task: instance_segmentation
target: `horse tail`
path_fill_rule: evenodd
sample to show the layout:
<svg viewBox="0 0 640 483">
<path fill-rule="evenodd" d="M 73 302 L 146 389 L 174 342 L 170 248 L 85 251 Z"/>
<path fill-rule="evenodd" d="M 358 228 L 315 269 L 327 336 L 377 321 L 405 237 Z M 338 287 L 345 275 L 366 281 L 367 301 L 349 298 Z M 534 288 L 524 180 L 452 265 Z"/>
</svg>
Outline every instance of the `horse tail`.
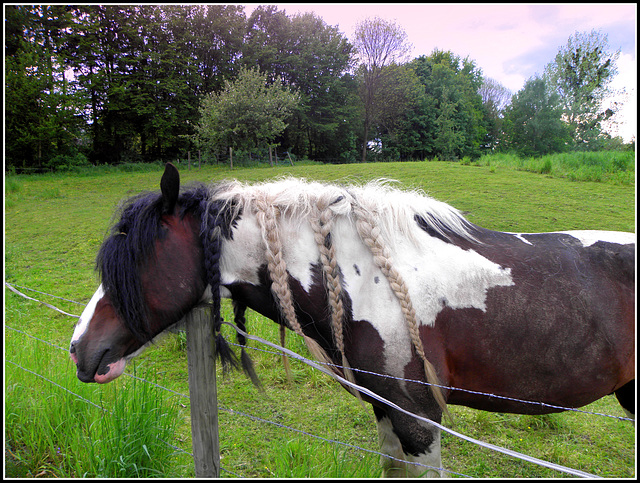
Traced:
<svg viewBox="0 0 640 483">
<path fill-rule="evenodd" d="M 418 355 L 422 359 L 426 377 L 436 401 L 447 418 L 451 419 L 444 396 L 439 386 L 439 382 L 435 368 L 427 359 L 422 342 L 419 335 L 417 316 L 409 295 L 408 287 L 398 271 L 393 267 L 391 257 L 382 237 L 380 228 L 371 223 L 372 213 L 355 201 L 352 208 L 356 218 L 356 228 L 361 238 L 372 253 L 375 264 L 379 267 L 389 282 L 391 287 L 399 302 L 408 328 L 412 343 Z"/>
</svg>

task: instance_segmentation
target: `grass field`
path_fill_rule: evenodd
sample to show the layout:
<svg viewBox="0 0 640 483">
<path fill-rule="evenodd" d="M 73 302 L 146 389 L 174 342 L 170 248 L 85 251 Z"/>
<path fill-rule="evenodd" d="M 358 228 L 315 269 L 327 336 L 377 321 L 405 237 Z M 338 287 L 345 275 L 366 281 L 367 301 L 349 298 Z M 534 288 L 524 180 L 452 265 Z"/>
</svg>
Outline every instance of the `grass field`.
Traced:
<svg viewBox="0 0 640 483">
<path fill-rule="evenodd" d="M 158 443 L 160 439 L 191 452 L 189 400 L 173 393 L 142 388 L 146 385 L 124 376 L 106 386 L 81 384 L 75 377 L 75 370 L 66 352 L 75 320 L 5 290 L 5 332 L 5 451 L 7 476 L 120 477 L 156 476 L 181 477 L 194 476 L 191 458 Z M 266 392 L 260 393 L 241 374 L 218 375 L 222 477 L 379 477 L 378 455 L 308 436 L 283 426 L 375 451 L 379 448 L 373 414 L 334 382 L 305 366 L 293 362 L 294 382 L 287 383 L 278 354 L 252 350 L 252 355 Z M 633 183 L 583 182 L 494 165 L 466 166 L 460 163 L 423 162 L 330 166 L 313 165 L 229 170 L 221 167 L 181 168 L 182 183 L 230 178 L 253 181 L 290 174 L 320 180 L 359 181 L 382 177 L 396 179 L 404 186 L 423 189 L 427 193 L 464 211 L 471 221 L 487 228 L 517 232 L 530 232 L 579 229 L 635 231 L 635 189 Z M 86 304 L 98 285 L 93 269 L 95 254 L 109 226 L 115 205 L 126 195 L 158 189 L 161 167 L 149 171 L 133 172 L 88 172 L 73 175 L 11 176 L 5 182 L 5 277 L 8 282 Z M 451 406 L 456 431 L 542 459 L 605 477 L 635 477 L 635 429 L 629 422 L 573 412 L 534 417 L 483 412 Z M 443 434 L 443 464 L 448 470 L 475 477 L 559 477 L 558 473 L 482 449 Z M 184 334 L 170 336 L 138 358 L 128 370 L 182 394 L 189 394 Z M 274 342 L 278 341 L 277 325 L 252 312 L 247 315 L 249 331 Z M 607 414 L 623 415 L 614 397 L 606 397 L 584 409 Z M 83 307 L 68 301 L 18 289 L 77 315 Z M 303 342 L 291 334 L 287 346 L 307 355 Z M 232 319 L 230 305 L 224 303 L 225 319 Z M 85 398 L 80 400 L 54 384 Z M 108 414 L 84 400 L 103 406 Z"/>
</svg>

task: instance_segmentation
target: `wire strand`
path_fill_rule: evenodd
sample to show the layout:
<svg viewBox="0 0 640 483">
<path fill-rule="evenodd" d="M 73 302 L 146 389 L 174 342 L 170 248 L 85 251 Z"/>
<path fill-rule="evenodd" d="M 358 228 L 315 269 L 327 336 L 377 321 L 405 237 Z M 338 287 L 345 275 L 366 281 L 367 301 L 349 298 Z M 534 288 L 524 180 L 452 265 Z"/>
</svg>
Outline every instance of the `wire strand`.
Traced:
<svg viewBox="0 0 640 483">
<path fill-rule="evenodd" d="M 348 386 L 416 419 L 421 420 L 459 438 L 489 449 L 545 467 L 577 476 L 586 477 L 598 477 L 595 475 L 548 462 L 504 448 L 477 440 L 447 428 L 429 419 L 412 413 L 379 396 L 370 390 L 345 379 L 336 374 L 332 371 L 321 366 L 319 362 L 312 361 L 288 349 L 279 346 L 259 337 L 247 334 L 231 323 L 223 322 L 245 337 L 278 350 L 278 353 L 261 349 L 251 348 L 279 355 L 283 352 L 337 380 L 342 384 Z M 466 391 L 487 396 L 507 399 L 525 403 L 549 406 L 554 408 L 574 411 L 624 420 L 634 420 L 598 413 L 594 413 L 537 402 L 527 401 L 473 391 Z M 258 421 L 266 422 L 330 442 L 334 441 L 299 430 L 230 409 L 220 407 L 221 410 L 244 415 Z M 16 294 L 28 299 L 42 304 L 65 315 L 78 318 L 78 316 L 64 312 L 56 307 L 26 295 L 17 290 L 12 285 L 5 281 L 5 285 Z M 53 384 L 87 402 L 99 408 L 105 410 L 92 402 L 74 393 L 54 382 L 12 361 L 6 361 Z M 48 342 L 9 326 L 5 325 L 5 327 L 62 350 L 66 350 L 58 345 Z M 184 397 L 187 396 L 138 377 L 125 373 L 131 377 L 145 381 Z M 365 371 L 352 368 L 352 370 L 363 372 L 379 376 L 400 379 L 392 376 Z M 428 384 L 423 381 L 401 379 L 409 382 Z M 374 451 L 356 447 L 366 451 L 397 459 Z M 449 473 L 460 474 L 441 468 L 435 468 Z M 440 386 L 447 389 L 466 390 L 445 386 Z M 336 443 L 351 446 L 347 443 L 336 441 Z M 324 365 L 333 365 L 340 367 L 339 365 L 324 363 Z M 413 462 L 409 462 L 423 466 L 428 466 Z M 37 292 L 46 295 L 50 295 L 43 292 Z M 182 451 L 181 448 L 173 447 Z"/>
<path fill-rule="evenodd" d="M 441 385 L 436 385 L 441 388 L 453 391 L 458 391 L 521 403 L 547 407 L 560 410 L 605 417 L 625 421 L 636 422 L 633 418 L 611 415 L 574 408 L 567 407 L 536 401 L 531 401 L 488 393 L 449 386 Z M 393 379 L 406 382 L 431 386 L 429 382 L 404 378 L 350 367 L 349 369 L 353 371 L 385 378 Z M 43 304 L 68 316 L 79 318 L 79 316 L 66 313 L 51 305 L 25 295 L 18 291 L 13 289 L 11 284 L 5 282 L 6 286 L 16 293 L 30 300 Z M 344 370 L 344 366 L 323 361 L 316 361 L 317 363 L 335 367 Z M 272 351 L 247 346 L 244 348 L 272 353 Z M 58 298 L 60 297 L 24 287 L 20 287 L 46 295 Z M 43 340 L 38 339 L 61 349 L 67 350 Z M 25 335 L 37 339 L 37 338 L 31 335 L 25 333 Z M 229 342 L 229 345 L 242 346 Z M 69 300 L 67 301 L 83 305 L 83 304 Z M 6 326 L 11 329 L 20 332 L 19 330 Z"/>
</svg>

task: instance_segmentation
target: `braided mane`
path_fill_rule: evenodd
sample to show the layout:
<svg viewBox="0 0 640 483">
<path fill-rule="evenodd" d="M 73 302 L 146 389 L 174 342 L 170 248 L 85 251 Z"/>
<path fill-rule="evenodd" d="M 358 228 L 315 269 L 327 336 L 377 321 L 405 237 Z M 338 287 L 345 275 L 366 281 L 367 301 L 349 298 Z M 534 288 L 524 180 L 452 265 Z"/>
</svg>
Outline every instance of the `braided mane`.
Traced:
<svg viewBox="0 0 640 483">
<path fill-rule="evenodd" d="M 435 369 L 426 357 L 418 330 L 419 325 L 407 286 L 399 273 L 394 267 L 390 253 L 397 240 L 403 236 L 418 244 L 417 232 L 425 228 L 439 238 L 449 239 L 454 235 L 473 241 L 473 225 L 464 219 L 460 212 L 417 191 L 408 192 L 394 189 L 385 181 L 372 182 L 366 185 L 345 187 L 291 178 L 285 178 L 275 182 L 249 185 L 233 181 L 218 186 L 218 192 L 212 196 L 213 200 L 232 203 L 237 211 L 254 213 L 262 232 L 272 292 L 289 327 L 304 338 L 310 351 L 320 360 L 330 361 L 329 357 L 315 341 L 304 334 L 296 318 L 278 227 L 278 218 L 286 216 L 295 223 L 310 223 L 319 252 L 331 311 L 332 330 L 336 346 L 342 357 L 344 376 L 354 381 L 344 350 L 344 309 L 342 287 L 335 251 L 331 242 L 331 229 L 336 216 L 349 217 L 355 225 L 359 235 L 372 254 L 374 262 L 386 277 L 401 306 L 414 349 L 423 362 L 425 374 L 438 404 L 447 413 L 445 400 L 439 388 Z"/>
<path fill-rule="evenodd" d="M 302 224 L 308 221 L 316 205 L 331 205 L 331 210 L 335 215 L 348 216 L 352 213 L 352 206 L 357 205 L 366 209 L 375 225 L 380 227 L 382 234 L 389 245 L 393 246 L 398 237 L 406 237 L 417 243 L 416 233 L 423 231 L 415 224 L 415 215 L 420 216 L 425 225 L 435 233 L 447 239 L 454 235 L 473 241 L 473 225 L 464 218 L 460 211 L 429 196 L 417 189 L 405 191 L 393 187 L 394 180 L 382 179 L 373 181 L 360 185 L 351 184 L 343 186 L 307 180 L 299 178 L 286 177 L 277 180 L 253 184 L 242 183 L 236 180 L 227 181 L 214 185 L 212 199 L 234 204 L 237 212 L 245 211 L 250 212 L 255 208 L 255 199 L 266 198 L 283 215 Z"/>
</svg>

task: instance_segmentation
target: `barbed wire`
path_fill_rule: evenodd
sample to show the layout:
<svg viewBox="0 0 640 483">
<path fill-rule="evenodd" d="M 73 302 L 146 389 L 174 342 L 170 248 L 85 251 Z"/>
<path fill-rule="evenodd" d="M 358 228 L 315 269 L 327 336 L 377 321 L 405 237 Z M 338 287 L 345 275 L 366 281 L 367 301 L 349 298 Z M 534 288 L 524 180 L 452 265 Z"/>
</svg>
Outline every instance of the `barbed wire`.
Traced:
<svg viewBox="0 0 640 483">
<path fill-rule="evenodd" d="M 471 477 L 465 474 L 416 462 L 409 461 L 355 445 L 337 440 L 325 438 L 284 424 L 275 422 L 234 409 L 218 406 L 218 409 L 229 413 L 243 416 L 255 421 L 272 425 L 329 443 L 342 445 L 350 448 L 393 459 L 395 461 L 445 472 L 454 475 L 465 477 Z M 444 427 L 426 418 L 421 417 L 407 411 L 402 411 L 415 418 L 424 420 L 452 434 L 475 444 L 549 468 L 579 476 L 588 477 L 596 477 L 588 473 L 547 462 L 520 453 L 467 437 Z M 6 361 L 52 384 L 103 411 L 111 413 L 112 412 L 75 393 L 53 381 L 12 361 Z M 187 395 L 132 374 L 126 372 L 123 374 L 185 398 L 190 399 Z M 9 326 L 5 325 L 5 327 L 61 350 L 67 350 L 59 346 Z M 294 352 L 285 349 L 293 358 L 313 366 L 315 363 Z M 376 397 L 386 404 L 393 404 L 360 386 L 354 385 L 359 390 L 367 393 L 372 397 Z M 257 337 L 244 333 L 245 337 L 252 340 L 279 347 Z M 192 456 L 189 452 L 161 439 L 160 441 L 177 450 Z M 330 371 L 315 367 L 328 375 L 334 377 Z M 225 322 L 241 332 L 237 327 Z M 225 469 L 225 471 L 235 475 L 235 473 Z"/>
<path fill-rule="evenodd" d="M 28 296 L 19 291 L 12 285 L 5 281 L 5 286 L 9 288 L 13 292 L 25 298 L 42 304 L 64 315 L 71 316 L 69 317 L 79 318 L 80 316 L 68 313 L 54 306 L 47 303 L 34 298 Z M 42 293 L 44 292 L 39 292 Z M 51 294 L 46 294 L 49 295 Z"/>
<path fill-rule="evenodd" d="M 560 471 L 564 471 L 578 476 L 596 477 L 591 474 L 553 464 L 503 448 L 476 440 L 439 425 L 439 424 L 398 407 L 399 410 L 433 425 L 460 438 L 491 449 Z M 235 410 L 219 406 L 220 410 L 244 416 L 253 420 L 270 424 L 328 442 L 341 445 L 391 458 L 398 461 L 435 469 L 462 476 L 466 475 L 441 468 L 435 468 L 415 462 L 404 461 L 379 452 L 335 440 L 328 439 L 288 426 Z M 563 407 L 550 405 L 539 402 L 522 400 L 445 386 L 439 386 L 447 389 L 463 391 L 530 404 L 542 405 L 558 409 L 608 417 L 616 419 L 634 421 L 633 419 Z M 248 338 L 277 349 L 278 352 L 253 347 L 249 348 L 281 356 L 283 351 L 291 352 L 284 348 L 260 338 L 243 333 Z M 28 296 L 15 289 L 14 286 L 5 281 L 5 285 L 16 294 L 28 299 L 42 304 L 65 315 L 78 318 L 79 316 L 67 313 L 49 304 Z M 332 371 L 320 367 L 318 361 L 311 361 L 297 354 L 292 352 L 292 357 L 323 372 L 331 377 L 338 378 Z M 378 376 L 401 380 L 414 383 L 429 385 L 429 383 L 422 381 L 401 378 L 352 368 L 352 370 Z M 153 385 L 183 397 L 189 398 L 186 395 L 131 374 L 125 373 L 126 375 Z M 67 350 L 55 344 L 38 338 L 18 329 L 5 325 L 5 327 L 62 350 Z M 19 285 L 14 285 L 23 289 L 60 299 L 80 305 L 84 304 Z M 24 370 L 44 379 L 69 392 L 75 394 L 58 384 L 11 361 L 7 361 Z M 356 385 L 357 389 L 366 394 L 371 391 Z M 394 405 L 373 393 L 370 396 Z M 176 449 L 192 455 L 182 449 L 165 442 Z M 242 332 L 235 326 L 225 322 L 237 331 Z M 342 367 L 339 365 L 325 363 L 324 365 Z M 94 405 L 96 405 L 78 395 L 76 396 Z M 234 475 L 229 470 L 223 470 Z"/>
<path fill-rule="evenodd" d="M 537 405 L 554 409 L 558 409 L 569 412 L 574 412 L 591 415 L 601 416 L 623 421 L 629 421 L 634 422 L 635 420 L 631 418 L 606 414 L 597 412 L 583 410 L 576 408 L 564 407 L 541 402 L 525 400 L 504 396 L 465 389 L 443 385 L 435 385 L 444 389 L 453 390 L 500 399 L 526 404 Z M 433 384 L 425 381 L 410 379 L 350 367 L 352 371 L 380 377 L 384 378 L 397 380 L 403 382 L 407 382 L 429 386 Z M 281 353 L 251 346 L 244 346 L 232 342 L 228 342 L 229 345 L 235 346 L 272 354 L 281 357 Z M 343 366 L 329 362 L 315 361 L 316 363 L 337 368 L 343 370 Z"/>
<path fill-rule="evenodd" d="M 49 296 L 54 298 L 59 299 L 79 305 L 84 306 L 86 306 L 86 304 L 69 299 L 59 296 L 54 295 L 44 292 L 37 290 L 24 286 L 16 284 L 10 284 L 6 282 L 5 283 L 5 284 L 11 286 L 21 288 L 30 291 Z"/>
<path fill-rule="evenodd" d="M 555 405 L 538 401 L 525 400 L 511 397 L 477 391 L 451 386 L 434 384 L 424 381 L 404 378 L 356 368 L 349 368 L 353 371 L 384 378 L 429 386 L 434 385 L 445 390 L 464 392 L 472 394 L 485 396 L 491 398 L 501 399 L 524 404 L 536 405 L 553 409 L 605 417 L 618 420 L 636 422 L 633 418 L 612 415 L 569 407 Z M 66 313 L 51 305 L 31 297 L 27 296 L 12 288 L 17 284 L 12 285 L 7 282 L 4 283 L 17 294 L 22 296 L 30 300 L 38 302 L 62 313 L 69 316 L 79 318 L 79 316 Z M 260 351 L 277 355 L 282 354 L 260 348 L 248 346 L 245 347 L 256 351 Z M 342 365 L 325 362 L 316 361 L 317 363 L 335 367 L 344 370 Z M 53 297 L 62 298 L 57 296 L 20 286 L 22 288 Z M 238 347 L 242 346 L 232 342 L 227 342 L 231 345 Z M 81 305 L 86 305 L 79 302 L 75 302 L 67 299 L 62 299 Z"/>
<path fill-rule="evenodd" d="M 254 335 L 250 335 L 240 329 L 234 325 L 224 321 L 223 323 L 232 327 L 247 339 L 259 342 L 285 352 L 290 357 L 298 359 L 337 380 L 342 384 L 350 387 L 361 393 L 379 401 L 390 408 L 401 412 L 417 420 L 419 420 L 431 425 L 441 430 L 482 447 L 503 453 L 545 467 L 577 476 L 595 478 L 598 476 L 585 472 L 569 468 L 542 460 L 505 448 L 478 440 L 465 435 L 448 428 L 428 418 L 415 414 L 380 396 L 367 388 L 358 385 L 342 377 L 314 362 L 288 349 L 279 346 Z"/>
</svg>

